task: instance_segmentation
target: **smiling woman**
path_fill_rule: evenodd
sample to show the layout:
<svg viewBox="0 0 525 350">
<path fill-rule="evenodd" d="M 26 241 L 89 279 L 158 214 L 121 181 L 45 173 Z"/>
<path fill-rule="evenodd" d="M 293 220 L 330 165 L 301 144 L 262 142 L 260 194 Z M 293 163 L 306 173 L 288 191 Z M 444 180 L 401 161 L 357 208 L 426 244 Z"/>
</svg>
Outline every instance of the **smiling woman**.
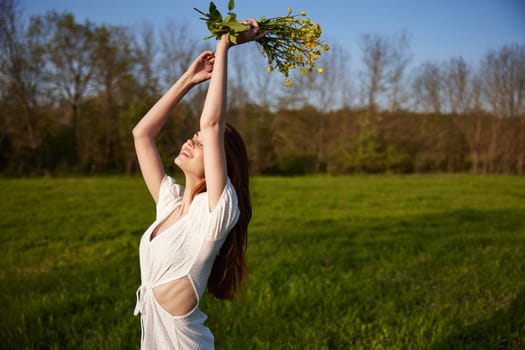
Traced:
<svg viewBox="0 0 525 350">
<path fill-rule="evenodd" d="M 192 172 L 195 176 L 200 177 L 204 177 L 204 171 L 203 146 L 202 139 L 199 131 L 190 139 L 186 141 L 183 145 L 179 154 L 174 161 L 177 166 L 182 169 L 186 169 L 187 172 Z"/>
<path fill-rule="evenodd" d="M 214 349 L 213 333 L 203 324 L 207 317 L 199 308 L 199 302 L 207 286 L 212 295 L 222 299 L 231 299 L 240 294 L 246 272 L 245 253 L 247 237 L 247 227 L 251 217 L 247 152 L 240 134 L 225 121 L 228 50 L 234 45 L 225 34 L 218 39 L 215 52 L 204 51 L 182 76 L 150 110 L 133 129 L 136 153 L 145 183 L 156 204 L 157 216 L 142 237 L 139 249 L 140 255 L 141 285 L 138 289 L 135 315 L 141 314 L 142 335 L 141 349 Z M 210 79 L 208 91 L 200 120 L 200 131 L 184 143 L 174 162 L 185 175 L 185 187 L 178 184 L 164 171 L 155 140 L 168 118 L 169 113 L 191 88 Z M 236 40 L 237 44 L 260 38 L 257 21 L 252 19 L 239 23 L 248 29 Z"/>
</svg>

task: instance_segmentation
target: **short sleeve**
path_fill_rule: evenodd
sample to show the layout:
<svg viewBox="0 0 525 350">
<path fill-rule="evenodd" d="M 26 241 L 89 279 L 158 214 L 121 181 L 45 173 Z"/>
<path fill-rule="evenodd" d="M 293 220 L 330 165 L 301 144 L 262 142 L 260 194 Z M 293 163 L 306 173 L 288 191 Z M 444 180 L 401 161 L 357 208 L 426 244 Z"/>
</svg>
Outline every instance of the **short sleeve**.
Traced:
<svg viewBox="0 0 525 350">
<path fill-rule="evenodd" d="M 177 184 L 175 179 L 165 174 L 161 182 L 159 190 L 159 194 L 156 207 L 156 211 L 157 219 L 166 215 L 167 215 L 166 211 L 171 211 L 175 205 L 182 200 L 182 196 L 184 192 L 184 187 Z"/>
<path fill-rule="evenodd" d="M 219 200 L 214 209 L 210 212 L 208 204 L 208 197 L 206 192 L 199 194 L 193 201 L 190 215 L 192 215 L 192 222 L 196 223 L 198 232 L 204 234 L 206 239 L 211 240 L 221 240 L 226 238 L 228 233 L 238 221 L 240 213 L 237 194 L 229 178 L 228 178 L 224 189 Z"/>
</svg>

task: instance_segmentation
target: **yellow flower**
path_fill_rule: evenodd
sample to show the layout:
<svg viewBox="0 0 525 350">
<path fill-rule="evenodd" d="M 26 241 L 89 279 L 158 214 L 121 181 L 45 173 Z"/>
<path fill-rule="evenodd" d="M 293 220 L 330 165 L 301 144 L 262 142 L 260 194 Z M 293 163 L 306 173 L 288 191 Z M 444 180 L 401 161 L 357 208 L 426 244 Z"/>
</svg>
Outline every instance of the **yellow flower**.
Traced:
<svg viewBox="0 0 525 350">
<path fill-rule="evenodd" d="M 317 69 L 320 74 L 322 74 L 324 70 L 323 68 L 319 68 Z"/>
<path fill-rule="evenodd" d="M 279 71 L 285 78 L 284 86 L 289 87 L 293 84 L 289 74 L 292 70 L 299 69 L 302 75 L 312 72 L 316 69 L 322 74 L 323 68 L 316 68 L 316 62 L 323 51 L 328 51 L 328 45 L 321 41 L 321 26 L 308 18 L 305 9 L 298 14 L 294 14 L 292 8 L 288 7 L 288 15 L 273 18 L 261 17 L 258 21 L 260 30 L 268 30 L 270 34 L 257 41 L 258 48 L 267 61 L 267 69 L 269 73 L 275 70 Z M 218 38 L 227 31 L 231 35 L 236 36 L 240 31 L 228 21 L 216 19 L 203 11 L 197 10 L 204 18 L 213 37 Z M 215 8 L 214 4 L 210 2 L 210 9 Z M 233 11 L 229 3 L 229 11 Z M 233 0 L 229 2 L 233 5 Z"/>
</svg>

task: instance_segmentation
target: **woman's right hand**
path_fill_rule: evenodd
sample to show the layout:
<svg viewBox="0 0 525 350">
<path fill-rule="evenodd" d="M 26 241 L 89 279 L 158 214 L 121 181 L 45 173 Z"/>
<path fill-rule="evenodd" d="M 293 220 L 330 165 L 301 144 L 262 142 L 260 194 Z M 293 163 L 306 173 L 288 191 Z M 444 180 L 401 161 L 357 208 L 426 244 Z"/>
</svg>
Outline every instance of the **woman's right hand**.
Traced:
<svg viewBox="0 0 525 350">
<path fill-rule="evenodd" d="M 215 57 L 215 54 L 211 51 L 204 51 L 197 57 L 188 69 L 186 73 L 188 74 L 190 81 L 194 84 L 198 84 L 205 81 L 210 79 L 212 74 Z"/>
</svg>

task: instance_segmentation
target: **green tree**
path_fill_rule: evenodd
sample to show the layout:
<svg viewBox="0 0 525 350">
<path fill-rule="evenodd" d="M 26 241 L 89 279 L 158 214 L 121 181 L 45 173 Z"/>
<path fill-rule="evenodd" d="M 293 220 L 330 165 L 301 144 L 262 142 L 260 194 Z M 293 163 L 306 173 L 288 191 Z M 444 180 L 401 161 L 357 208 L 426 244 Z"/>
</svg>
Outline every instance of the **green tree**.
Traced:
<svg viewBox="0 0 525 350">
<path fill-rule="evenodd" d="M 96 40 L 94 40 L 95 32 L 94 24 L 87 20 L 84 24 L 77 23 L 73 15 L 69 13 L 61 14 L 53 11 L 44 16 L 50 32 L 50 39 L 47 45 L 47 58 L 50 65 L 49 80 L 56 87 L 57 98 L 69 105 L 70 109 L 70 123 L 73 135 L 73 147 L 82 168 L 88 167 L 89 145 L 89 135 L 85 134 L 86 121 L 81 119 L 81 107 L 85 97 L 91 86 L 93 75 L 95 70 Z"/>
<path fill-rule="evenodd" d="M 90 132 L 98 131 L 90 139 L 92 143 L 91 163 L 95 170 L 123 169 L 124 149 L 133 145 L 129 142 L 129 132 L 134 124 L 120 111 L 127 110 L 131 102 L 139 96 L 135 95 L 139 93 L 133 76 L 134 58 L 131 48 L 131 38 L 125 28 L 103 25 L 95 29 L 94 40 L 96 44 L 95 53 L 93 57 L 95 61 L 95 69 L 93 77 L 95 90 L 97 91 L 97 113 L 91 117 L 94 125 L 90 128 Z M 124 128 L 129 130 L 124 136 L 119 131 Z"/>
<path fill-rule="evenodd" d="M 34 21 L 28 26 L 24 25 L 22 14 L 17 0 L 0 0 L 0 82 L 2 89 L 0 104 L 0 142 L 3 151 L 0 159 L 5 159 L 0 167 L 8 167 L 16 173 L 40 169 L 43 165 L 43 155 L 41 147 L 45 137 L 43 126 L 46 122 L 42 115 L 40 106 L 43 102 L 42 83 L 45 70 L 45 62 L 41 45 L 42 35 L 38 30 L 38 22 Z"/>
</svg>

